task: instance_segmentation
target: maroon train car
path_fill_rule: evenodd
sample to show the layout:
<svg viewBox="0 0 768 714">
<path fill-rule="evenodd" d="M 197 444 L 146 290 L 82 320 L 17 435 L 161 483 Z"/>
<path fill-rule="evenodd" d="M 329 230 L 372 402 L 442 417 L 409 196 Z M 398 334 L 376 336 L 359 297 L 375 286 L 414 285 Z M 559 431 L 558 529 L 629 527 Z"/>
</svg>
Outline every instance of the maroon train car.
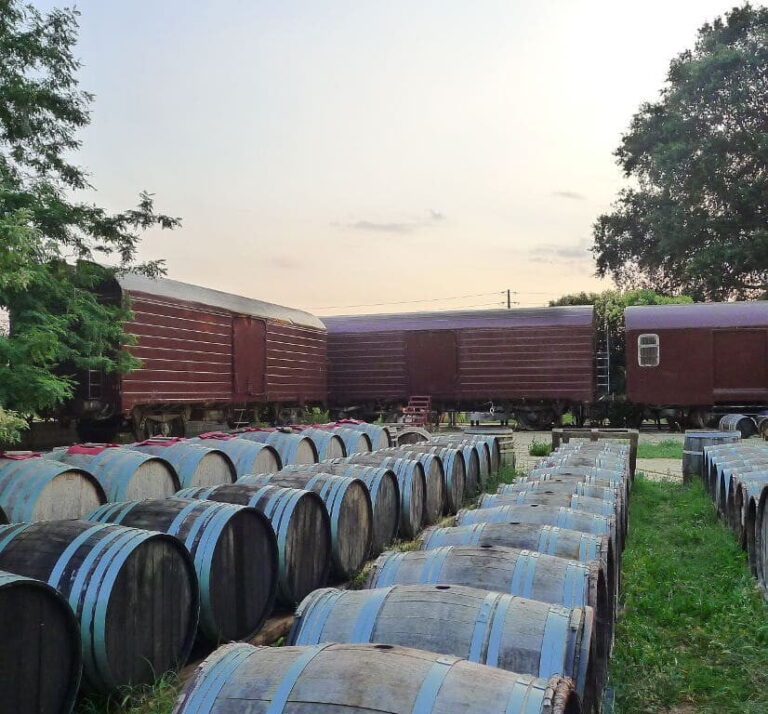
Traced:
<svg viewBox="0 0 768 714">
<path fill-rule="evenodd" d="M 317 317 L 302 311 L 166 279 L 151 279 L 136 275 L 125 275 L 106 288 L 105 299 L 118 300 L 127 297 L 134 316 L 124 329 L 137 337 L 137 345 L 129 347 L 131 353 L 142 361 L 141 368 L 118 377 L 92 372 L 84 376 L 76 397 L 81 436 L 104 436 L 104 430 L 129 424 L 138 437 L 159 433 L 184 435 L 188 421 L 244 422 L 253 420 L 268 405 L 276 417 L 280 408 L 325 402 L 327 395 L 327 344 L 325 327 Z"/>
<path fill-rule="evenodd" d="M 595 398 L 595 374 L 593 306 L 574 306 L 534 309 L 493 310 L 324 317 L 328 332 L 329 376 L 329 400 L 334 407 L 358 410 L 362 414 L 395 408 L 407 402 L 411 395 L 429 395 L 438 411 L 484 409 L 490 403 L 503 408 L 528 425 L 545 427 L 565 411 L 591 403 Z"/>
<path fill-rule="evenodd" d="M 685 420 L 693 426 L 705 426 L 718 413 L 737 411 L 753 414 L 765 408 L 768 403 L 768 302 L 734 302 L 628 307 L 625 312 L 626 332 L 627 396 L 630 401 L 650 406 L 656 410 Z"/>
</svg>

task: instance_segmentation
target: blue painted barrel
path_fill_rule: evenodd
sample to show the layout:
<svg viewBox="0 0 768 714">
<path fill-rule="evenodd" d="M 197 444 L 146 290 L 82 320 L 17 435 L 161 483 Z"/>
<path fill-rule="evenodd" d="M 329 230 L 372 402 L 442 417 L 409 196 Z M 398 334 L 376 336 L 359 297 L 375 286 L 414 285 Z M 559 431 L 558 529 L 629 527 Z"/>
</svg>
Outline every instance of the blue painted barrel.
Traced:
<svg viewBox="0 0 768 714">
<path fill-rule="evenodd" d="M 234 482 L 238 475 L 233 461 L 223 450 L 182 439 L 155 437 L 149 440 L 128 446 L 132 450 L 166 459 L 176 470 L 182 488 L 198 486 L 211 486 Z"/>
<path fill-rule="evenodd" d="M 323 461 L 335 458 L 345 457 L 347 454 L 345 443 L 341 436 L 327 429 L 310 428 L 302 430 L 298 433 L 311 439 L 317 450 L 318 461 Z"/>
<path fill-rule="evenodd" d="M 173 466 L 165 459 L 124 448 L 105 448 L 96 454 L 72 453 L 65 447 L 43 455 L 47 458 L 60 461 L 87 471 L 98 480 L 110 502 L 168 497 L 174 494 L 180 487 L 179 479 Z"/>
<path fill-rule="evenodd" d="M 318 462 L 318 452 L 311 438 L 298 434 L 275 431 L 246 431 L 235 433 L 238 438 L 249 441 L 267 444 L 277 450 L 283 465 L 294 464 L 309 464 Z"/>
<path fill-rule="evenodd" d="M 283 463 L 276 449 L 270 445 L 239 438 L 233 436 L 229 438 L 209 438 L 197 437 L 188 441 L 198 443 L 207 446 L 212 446 L 225 452 L 232 460 L 235 466 L 238 477 L 251 474 L 276 472 L 282 468 Z"/>
<path fill-rule="evenodd" d="M 80 518 L 106 501 L 106 495 L 98 480 L 86 471 L 64 463 L 41 458 L 27 458 L 19 460 L 0 457 L 0 504 L 11 522 L 24 522 L 73 519 Z"/>
<path fill-rule="evenodd" d="M 110 693 L 125 685 L 152 683 L 160 675 L 183 664 L 190 653 L 198 624 L 199 598 L 197 578 L 191 557 L 180 540 L 165 534 L 120 526 L 73 520 L 0 526 L 0 569 L 44 581 L 56 589 L 67 599 L 78 621 L 82 646 L 85 684 L 92 689 Z"/>
<path fill-rule="evenodd" d="M 244 644 L 232 644 L 219 648 L 200 665 L 185 686 L 177 702 L 174 714 L 230 714 L 234 712 L 265 712 L 272 714 L 319 711 L 317 702 L 322 702 L 320 709 L 329 712 L 354 712 L 358 714 L 381 714 L 383 705 L 389 714 L 429 714 L 433 712 L 470 712 L 474 714 L 578 714 L 582 711 L 571 679 L 556 675 L 547 680 L 494 668 L 441 654 L 383 644 L 325 644 L 308 647 L 254 647 Z"/>
<path fill-rule="evenodd" d="M 16 714 L 66 713 L 72 711 L 82 672 L 82 660 L 79 628 L 71 607 L 59 592 L 42 581 L 0 571 L 0 703 L 0 710 Z"/>
<path fill-rule="evenodd" d="M 262 486 L 240 483 L 213 487 L 200 487 L 183 489 L 176 495 L 180 498 L 206 499 L 256 508 L 268 518 L 277 538 L 279 563 L 278 578 L 278 598 L 282 604 L 293 607 L 310 592 L 325 585 L 329 577 L 331 546 L 331 526 L 326 506 L 315 492 L 272 485 Z"/>
<path fill-rule="evenodd" d="M 360 430 L 345 428 L 337 428 L 332 431 L 342 439 L 345 446 L 346 455 L 351 455 L 357 453 L 370 453 L 373 449 L 371 436 L 365 432 Z"/>
<path fill-rule="evenodd" d="M 256 634 L 272 611 L 276 595 L 278 561 L 277 542 L 268 519 L 256 509 L 211 501 L 171 498 L 107 504 L 93 511 L 86 520 L 99 523 L 110 523 L 163 532 L 178 538 L 183 542 L 193 559 L 199 583 L 201 604 L 199 628 L 201 639 L 215 646 L 224 642 L 251 638 Z"/>
</svg>

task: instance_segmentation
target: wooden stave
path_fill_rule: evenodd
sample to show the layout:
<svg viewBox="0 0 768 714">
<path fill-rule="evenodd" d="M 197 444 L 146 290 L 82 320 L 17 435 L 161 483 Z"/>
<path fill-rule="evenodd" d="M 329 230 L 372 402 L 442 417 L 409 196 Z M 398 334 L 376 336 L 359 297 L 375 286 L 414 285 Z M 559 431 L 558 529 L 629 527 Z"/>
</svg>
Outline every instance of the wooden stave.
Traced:
<svg viewBox="0 0 768 714">
<path fill-rule="evenodd" d="M 179 478 L 180 488 L 185 488 L 199 486 L 211 486 L 226 483 L 233 483 L 237 477 L 237 471 L 234 463 L 228 454 L 223 450 L 187 441 L 182 441 L 168 444 L 146 445 L 139 443 L 131 444 L 126 447 L 139 452 L 166 459 L 175 469 Z M 200 471 L 203 461 L 214 458 L 221 463 L 214 469 L 221 475 L 214 481 L 206 482 L 201 479 Z"/>
<path fill-rule="evenodd" d="M 205 500 L 170 498 L 155 501 L 149 500 L 107 504 L 93 511 L 85 520 L 95 523 L 107 523 L 166 533 L 179 539 L 188 551 L 193 560 L 200 590 L 200 614 L 197 638 L 214 647 L 226 641 L 250 639 L 260 630 L 273 608 L 277 590 L 278 550 L 276 538 L 268 519 L 258 509 Z M 224 556 L 220 546 L 230 546 L 239 539 L 239 551 L 245 544 L 236 529 L 238 520 L 256 522 L 264 540 L 260 545 L 259 554 L 249 553 L 236 568 L 230 561 L 217 575 L 215 558 Z M 252 558 L 267 567 L 247 573 L 252 581 L 267 584 L 261 597 L 255 599 L 253 589 L 234 577 L 236 573 L 243 574 L 242 565 L 252 565 Z M 221 586 L 225 587 L 234 581 L 238 589 L 231 601 L 223 604 Z M 227 621 L 231 615 L 248 617 L 247 626 L 241 622 L 234 625 Z M 256 605 L 256 609 L 245 613 L 240 609 L 246 602 L 249 607 Z M 227 573 L 227 578 L 219 577 L 223 571 Z"/>
<path fill-rule="evenodd" d="M 443 513 L 451 515 L 456 513 L 462 506 L 467 488 L 467 468 L 463 450 L 440 446 L 428 442 L 424 444 L 408 445 L 399 448 L 414 453 L 431 453 L 439 457 L 442 461 L 445 481 L 444 496 L 444 506 Z"/>
<path fill-rule="evenodd" d="M 393 448 L 380 452 L 395 458 L 403 458 L 420 462 L 424 469 L 425 479 L 424 524 L 436 523 L 442 517 L 445 498 L 445 485 L 446 481 L 444 465 L 441 458 L 437 454 L 410 452 L 400 448 Z"/>
</svg>

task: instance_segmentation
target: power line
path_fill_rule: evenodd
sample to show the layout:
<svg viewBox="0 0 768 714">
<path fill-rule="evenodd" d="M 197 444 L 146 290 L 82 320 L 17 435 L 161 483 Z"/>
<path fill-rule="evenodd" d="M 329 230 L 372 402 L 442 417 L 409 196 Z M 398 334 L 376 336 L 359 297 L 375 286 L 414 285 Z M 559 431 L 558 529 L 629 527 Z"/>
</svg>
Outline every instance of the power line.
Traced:
<svg viewBox="0 0 768 714">
<path fill-rule="evenodd" d="M 364 307 L 373 307 L 393 305 L 422 303 L 427 302 L 436 302 L 449 300 L 464 299 L 476 297 L 483 297 L 491 295 L 502 295 L 506 291 L 495 291 L 486 293 L 444 297 L 427 299 L 400 301 L 387 302 L 367 304 L 347 305 L 339 306 L 325 306 L 308 308 L 312 310 L 341 309 Z"/>
</svg>

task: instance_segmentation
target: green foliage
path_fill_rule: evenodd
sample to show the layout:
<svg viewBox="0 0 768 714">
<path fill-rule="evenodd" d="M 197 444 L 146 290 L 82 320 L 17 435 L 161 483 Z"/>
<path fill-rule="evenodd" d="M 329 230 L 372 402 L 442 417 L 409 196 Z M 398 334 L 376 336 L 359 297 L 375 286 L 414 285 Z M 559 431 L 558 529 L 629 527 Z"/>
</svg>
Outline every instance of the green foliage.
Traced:
<svg viewBox="0 0 768 714">
<path fill-rule="evenodd" d="M 633 490 L 628 542 L 623 557 L 623 613 L 618 621 L 611 676 L 617 695 L 617 713 L 658 714 L 675 711 L 703 714 L 756 714 L 768 711 L 768 611 L 747 569 L 745 557 L 730 532 L 717 521 L 709 499 L 698 481 L 689 488 L 672 482 L 653 482 L 637 477 Z"/>
<path fill-rule="evenodd" d="M 664 440 L 657 443 L 641 443 L 638 445 L 637 458 L 650 459 L 657 458 L 678 459 L 682 459 L 683 445 L 682 441 L 668 440 Z"/>
<path fill-rule="evenodd" d="M 542 457 L 547 456 L 551 454 L 552 448 L 551 444 L 546 442 L 540 442 L 534 438 L 529 446 L 529 455 L 534 456 Z"/>
<path fill-rule="evenodd" d="M 13 443 L 19 439 L 20 433 L 23 429 L 26 429 L 28 425 L 26 421 L 15 413 L 4 409 L 0 406 L 0 444 Z"/>
<path fill-rule="evenodd" d="M 299 423 L 304 424 L 323 424 L 331 421 L 329 411 L 318 407 L 305 407 L 302 411 L 299 419 Z"/>
<path fill-rule="evenodd" d="M 135 261 L 140 232 L 154 226 L 173 228 L 179 220 L 155 212 L 151 195 L 142 192 L 137 208 L 113 214 L 92 204 L 76 200 L 79 191 L 90 188 L 86 172 L 68 159 L 81 146 L 75 132 L 88 124 L 91 96 L 78 89 L 76 74 L 80 66 L 72 53 L 77 33 L 77 11 L 56 8 L 45 15 L 18 0 L 0 0 L 0 238 L 0 307 L 10 315 L 10 328 L 0 333 L 0 406 L 24 415 L 47 413 L 72 395 L 75 376 L 79 370 L 125 371 L 137 365 L 124 348 L 131 341 L 121 327 L 130 314 L 126 305 L 100 303 L 95 290 L 122 271 L 134 270 L 153 275 L 163 271 L 159 262 L 137 265 Z M 96 260 L 107 261 L 112 267 L 97 266 Z"/>
<path fill-rule="evenodd" d="M 641 106 L 615 155 L 626 176 L 633 178 L 637 187 L 621 190 L 612 213 L 600 216 L 594 227 L 594 251 L 599 275 L 611 275 L 620 287 L 652 287 L 664 293 L 684 292 L 699 299 L 764 298 L 768 295 L 768 80 L 768 9 L 746 4 L 701 27 L 694 49 L 683 52 L 672 61 L 660 99 Z"/>
<path fill-rule="evenodd" d="M 668 296 L 649 289 L 637 289 L 625 291 L 608 290 L 600 293 L 589 293 L 583 292 L 564 296 L 548 303 L 552 306 L 585 305 L 595 305 L 595 324 L 599 340 L 603 345 L 608 343 L 612 376 L 612 392 L 622 394 L 625 390 L 625 369 L 626 365 L 625 346 L 625 333 L 624 310 L 631 306 L 691 303 L 692 299 L 687 296 Z"/>
<path fill-rule="evenodd" d="M 166 673 L 153 684 L 144 686 L 124 687 L 117 694 L 109 696 L 93 695 L 86 695 L 79 701 L 75 710 L 76 714 L 170 714 L 181 687 L 181 683 L 176 673 Z"/>
<path fill-rule="evenodd" d="M 501 484 L 510 484 L 514 482 L 518 475 L 522 473 L 517 471 L 512 465 L 502 465 L 498 472 L 490 474 L 486 483 L 484 491 L 488 493 L 495 493 Z"/>
</svg>

